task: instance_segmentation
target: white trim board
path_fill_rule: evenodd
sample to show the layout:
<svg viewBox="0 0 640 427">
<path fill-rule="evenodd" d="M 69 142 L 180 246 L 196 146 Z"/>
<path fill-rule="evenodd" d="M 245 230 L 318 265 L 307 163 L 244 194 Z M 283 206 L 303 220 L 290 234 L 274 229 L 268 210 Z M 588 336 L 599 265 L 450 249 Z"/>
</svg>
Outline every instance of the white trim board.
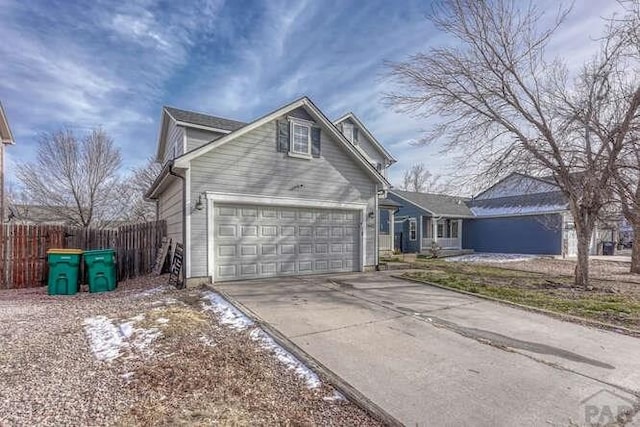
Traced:
<svg viewBox="0 0 640 427">
<path fill-rule="evenodd" d="M 186 214 L 185 219 L 185 234 L 183 241 L 184 241 L 185 259 L 185 278 L 191 278 L 191 217 L 192 213 L 191 194 L 191 178 L 190 167 L 185 172 L 185 186 L 183 191 L 185 191 L 185 210 Z"/>
<path fill-rule="evenodd" d="M 204 196 L 208 199 L 224 203 L 253 204 L 279 206 L 304 207 L 308 207 L 336 209 L 359 210 L 367 207 L 367 202 L 344 202 L 316 199 L 306 199 L 276 196 L 259 196 L 247 194 L 235 193 L 226 193 L 206 191 Z"/>
</svg>

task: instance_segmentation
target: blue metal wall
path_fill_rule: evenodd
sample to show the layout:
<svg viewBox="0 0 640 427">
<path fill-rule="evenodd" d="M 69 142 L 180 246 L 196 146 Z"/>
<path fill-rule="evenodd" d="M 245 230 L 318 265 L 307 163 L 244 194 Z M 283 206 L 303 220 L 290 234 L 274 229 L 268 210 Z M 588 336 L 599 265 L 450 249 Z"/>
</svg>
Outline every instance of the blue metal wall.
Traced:
<svg viewBox="0 0 640 427">
<path fill-rule="evenodd" d="M 560 214 L 512 217 L 464 219 L 463 224 L 463 248 L 472 249 L 476 252 L 537 254 L 561 254 L 562 246 L 562 218 Z"/>
<path fill-rule="evenodd" d="M 399 241 L 399 234 L 402 233 L 402 252 L 405 253 L 419 252 L 419 241 L 422 234 L 422 224 L 420 220 L 420 216 L 431 216 L 430 214 L 423 210 L 416 207 L 403 199 L 397 197 L 390 192 L 387 197 L 403 205 L 395 214 L 396 221 L 395 226 L 395 232 L 396 234 L 395 241 Z M 416 240 L 414 241 L 409 240 L 409 223 L 408 218 L 416 218 Z M 404 217 L 408 219 L 400 223 L 398 220 Z"/>
</svg>

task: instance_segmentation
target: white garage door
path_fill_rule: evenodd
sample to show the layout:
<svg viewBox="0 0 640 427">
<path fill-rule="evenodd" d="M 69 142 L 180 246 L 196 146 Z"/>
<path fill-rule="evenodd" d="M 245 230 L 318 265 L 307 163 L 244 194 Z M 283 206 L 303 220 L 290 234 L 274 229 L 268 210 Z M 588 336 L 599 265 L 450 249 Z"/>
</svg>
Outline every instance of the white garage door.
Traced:
<svg viewBox="0 0 640 427">
<path fill-rule="evenodd" d="M 315 274 L 333 272 L 347 272 L 359 270 L 360 238 L 359 226 L 360 222 L 360 211 L 349 210 L 318 209 L 216 204 L 214 212 L 214 251 L 215 281 L 221 281 L 292 275 Z"/>
</svg>

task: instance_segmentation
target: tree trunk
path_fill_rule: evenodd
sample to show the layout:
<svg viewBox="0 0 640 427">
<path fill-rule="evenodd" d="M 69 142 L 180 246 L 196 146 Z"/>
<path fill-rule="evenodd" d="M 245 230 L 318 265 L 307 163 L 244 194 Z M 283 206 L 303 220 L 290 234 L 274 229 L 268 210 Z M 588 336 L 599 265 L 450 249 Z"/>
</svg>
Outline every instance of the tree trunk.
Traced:
<svg viewBox="0 0 640 427">
<path fill-rule="evenodd" d="M 575 269 L 575 273 L 574 286 L 588 289 L 589 285 L 589 256 L 591 233 L 587 232 L 583 232 L 581 233 L 577 233 L 577 247 L 578 257 Z"/>
<path fill-rule="evenodd" d="M 631 263 L 631 267 L 630 271 L 631 273 L 640 274 L 640 243 L 637 243 L 635 237 L 640 235 L 640 223 L 634 222 L 632 225 L 634 239 L 632 247 Z"/>
<path fill-rule="evenodd" d="M 595 220 L 596 216 L 590 212 L 585 212 L 578 209 L 579 215 L 574 215 L 574 221 L 576 229 L 578 259 L 575 271 L 574 286 L 589 289 L 589 260 L 590 244 L 594 228 L 595 228 Z"/>
</svg>

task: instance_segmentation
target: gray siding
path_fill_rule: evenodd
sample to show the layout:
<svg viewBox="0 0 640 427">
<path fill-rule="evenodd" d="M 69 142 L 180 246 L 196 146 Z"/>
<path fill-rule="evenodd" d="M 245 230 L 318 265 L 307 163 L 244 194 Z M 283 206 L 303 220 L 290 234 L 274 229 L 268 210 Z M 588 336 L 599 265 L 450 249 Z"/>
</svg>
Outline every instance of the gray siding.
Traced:
<svg viewBox="0 0 640 427">
<path fill-rule="evenodd" d="M 362 129 L 358 129 L 358 144 L 361 149 L 375 162 L 380 163 L 384 168 L 385 162 L 385 156 L 380 151 L 374 144 L 373 142 L 368 139 Z M 358 126 L 350 120 L 348 118 L 345 122 L 349 123 L 358 128 Z"/>
<path fill-rule="evenodd" d="M 158 209 L 159 219 L 167 221 L 167 237 L 171 239 L 174 242 L 183 242 L 182 235 L 182 191 L 183 183 L 179 178 L 171 177 L 172 181 L 162 193 L 158 199 Z"/>
<path fill-rule="evenodd" d="M 184 153 L 183 147 L 184 143 L 184 134 L 185 130 L 183 127 L 176 125 L 174 121 L 170 119 L 168 127 L 167 136 L 166 147 L 162 163 L 164 164 L 168 161 Z"/>
<path fill-rule="evenodd" d="M 209 191 L 247 195 L 291 197 L 339 202 L 369 203 L 367 213 L 375 210 L 376 185 L 370 176 L 334 141 L 323 130 L 321 138 L 321 157 L 309 160 L 289 157 L 286 153 L 276 152 L 276 122 L 270 122 L 226 144 L 191 161 L 191 199 L 193 204 L 202 192 Z M 191 209 L 191 277 L 207 275 L 207 248 L 206 209 L 199 211 Z M 373 265 L 375 261 L 375 221 L 367 221 L 366 265 Z"/>
<path fill-rule="evenodd" d="M 187 136 L 187 151 L 191 151 L 216 139 L 218 139 L 226 134 L 199 129 L 191 128 L 186 128 Z"/>
</svg>

